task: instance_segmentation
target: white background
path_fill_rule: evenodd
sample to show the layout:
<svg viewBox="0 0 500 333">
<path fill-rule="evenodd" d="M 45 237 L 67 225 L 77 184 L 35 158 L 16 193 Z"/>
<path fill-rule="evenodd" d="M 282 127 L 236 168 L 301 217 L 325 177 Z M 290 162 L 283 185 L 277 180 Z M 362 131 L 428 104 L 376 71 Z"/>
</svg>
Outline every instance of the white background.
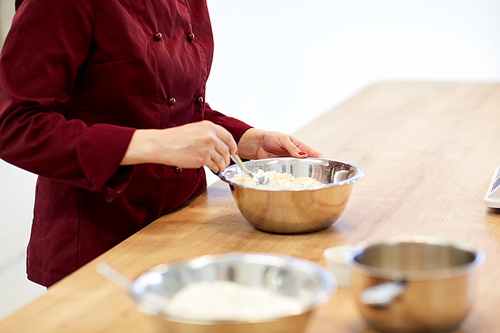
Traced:
<svg viewBox="0 0 500 333">
<path fill-rule="evenodd" d="M 212 72 L 207 88 L 207 100 L 214 109 L 243 120 L 256 127 L 290 134 L 355 94 L 365 87 L 376 82 L 392 80 L 419 81 L 500 81 L 500 0 L 421 0 L 417 1 L 363 0 L 207 0 L 211 13 L 216 49 Z M 25 249 L 29 237 L 35 176 L 0 161 L 0 319 L 43 292 L 44 289 L 26 280 L 24 271 Z M 0 27 L 3 36 L 10 24 L 14 0 L 0 0 Z"/>
</svg>

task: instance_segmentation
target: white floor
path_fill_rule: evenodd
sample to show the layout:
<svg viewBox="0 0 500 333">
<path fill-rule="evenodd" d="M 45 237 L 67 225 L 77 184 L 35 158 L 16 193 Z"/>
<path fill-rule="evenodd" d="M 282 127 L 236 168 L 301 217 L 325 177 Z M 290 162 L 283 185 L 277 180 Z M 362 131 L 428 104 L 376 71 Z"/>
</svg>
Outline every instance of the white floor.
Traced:
<svg viewBox="0 0 500 333">
<path fill-rule="evenodd" d="M 309 0 L 254 0 L 250 1 L 208 0 L 214 31 L 216 49 L 212 72 L 207 88 L 207 99 L 213 108 L 246 121 L 256 127 L 291 133 L 337 105 L 371 83 L 388 80 L 493 81 L 500 82 L 500 2 L 496 0 L 429 0 L 409 1 L 387 0 Z M 0 161 L 0 320 L 42 293 L 44 289 L 26 280 L 25 271 L 25 250 L 29 235 L 34 191 L 35 176 Z M 2 40 L 9 28 L 13 12 L 14 0 L 0 0 L 0 29 Z M 211 183 L 217 179 L 209 173 Z"/>
</svg>

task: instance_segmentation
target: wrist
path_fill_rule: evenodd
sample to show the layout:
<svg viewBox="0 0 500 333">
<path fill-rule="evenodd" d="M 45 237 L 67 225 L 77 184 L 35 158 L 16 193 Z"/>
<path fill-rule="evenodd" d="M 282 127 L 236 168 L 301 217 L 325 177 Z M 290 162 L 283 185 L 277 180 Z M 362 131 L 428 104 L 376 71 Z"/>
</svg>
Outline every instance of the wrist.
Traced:
<svg viewBox="0 0 500 333">
<path fill-rule="evenodd" d="M 156 143 L 155 136 L 153 132 L 157 130 L 136 130 L 133 135 L 131 139 L 128 147 L 120 164 L 121 165 L 130 165 L 146 163 L 156 163 L 155 152 L 155 147 Z"/>
<path fill-rule="evenodd" d="M 263 137 L 266 131 L 253 128 L 250 128 L 242 135 L 238 143 L 238 154 L 241 158 L 246 159 L 257 159 L 257 154 L 258 148 L 262 146 Z"/>
</svg>

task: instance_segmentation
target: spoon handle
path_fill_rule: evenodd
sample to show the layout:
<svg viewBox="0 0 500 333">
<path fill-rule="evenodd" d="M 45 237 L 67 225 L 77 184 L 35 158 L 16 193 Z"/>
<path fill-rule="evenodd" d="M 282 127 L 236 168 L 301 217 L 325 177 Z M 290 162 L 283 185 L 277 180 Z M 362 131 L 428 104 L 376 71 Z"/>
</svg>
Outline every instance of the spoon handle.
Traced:
<svg viewBox="0 0 500 333">
<path fill-rule="evenodd" d="M 230 155 L 230 157 L 243 171 L 247 173 L 252 177 L 254 176 L 252 172 L 250 172 L 246 166 L 244 164 L 238 155 Z"/>
<path fill-rule="evenodd" d="M 98 262 L 95 267 L 98 273 L 112 282 L 119 287 L 126 291 L 129 291 L 132 281 L 127 278 L 106 263 L 104 262 Z"/>
<path fill-rule="evenodd" d="M 98 262 L 95 267 L 98 273 L 113 283 L 133 296 L 138 301 L 140 305 L 150 313 L 157 314 L 164 314 L 168 307 L 168 299 L 160 294 L 146 290 L 139 293 L 131 291 L 131 287 L 133 282 L 124 276 L 106 263 L 104 262 Z"/>
</svg>

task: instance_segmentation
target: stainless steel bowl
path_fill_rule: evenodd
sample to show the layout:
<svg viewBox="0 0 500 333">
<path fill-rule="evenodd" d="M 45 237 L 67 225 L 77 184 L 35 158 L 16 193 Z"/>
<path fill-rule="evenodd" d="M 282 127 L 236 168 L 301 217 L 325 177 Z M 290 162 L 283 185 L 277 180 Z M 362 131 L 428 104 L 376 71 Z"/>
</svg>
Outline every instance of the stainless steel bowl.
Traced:
<svg viewBox="0 0 500 333">
<path fill-rule="evenodd" d="M 348 202 L 352 189 L 353 183 L 364 175 L 364 171 L 356 165 L 330 159 L 308 158 L 304 159 L 286 158 L 277 158 L 273 159 L 253 160 L 244 163 L 250 171 L 257 172 L 260 168 L 264 171 L 275 171 L 279 173 L 289 173 L 296 177 L 310 177 L 318 180 L 324 185 L 312 187 L 298 187 L 292 188 L 245 185 L 232 180 L 233 176 L 242 173 L 238 166 L 232 165 L 225 169 L 220 175 L 222 179 L 229 183 L 233 197 L 243 217 L 256 228 L 263 231 L 286 234 L 312 232 L 324 229 L 332 225 L 342 214 Z"/>
<path fill-rule="evenodd" d="M 378 331 L 385 332 L 447 332 L 456 329 L 466 317 L 472 305 L 475 291 L 475 272 L 484 260 L 484 253 L 466 244 L 429 237 L 415 236 L 413 237 L 403 237 L 362 246 L 352 252 L 347 262 L 351 269 L 351 284 L 359 310 L 369 326 Z"/>
<path fill-rule="evenodd" d="M 227 253 L 215 255 L 207 255 L 168 264 L 162 264 L 151 269 L 134 280 L 129 290 L 131 295 L 137 300 L 138 308 L 152 317 L 155 321 L 160 332 L 188 332 L 192 333 L 225 332 L 240 333 L 244 332 L 275 333 L 298 333 L 303 331 L 313 310 L 318 306 L 325 304 L 336 290 L 336 282 L 332 274 L 321 266 L 311 262 L 294 257 L 261 253 Z M 160 299 L 167 302 L 178 292 L 183 288 L 198 281 L 214 281 L 221 280 L 232 281 L 247 286 L 258 286 L 271 290 L 277 294 L 290 296 L 301 300 L 304 305 L 302 310 L 288 315 L 264 320 L 232 321 L 200 320 L 190 317 L 189 313 L 184 317 L 170 315 L 157 306 L 156 300 Z"/>
</svg>

